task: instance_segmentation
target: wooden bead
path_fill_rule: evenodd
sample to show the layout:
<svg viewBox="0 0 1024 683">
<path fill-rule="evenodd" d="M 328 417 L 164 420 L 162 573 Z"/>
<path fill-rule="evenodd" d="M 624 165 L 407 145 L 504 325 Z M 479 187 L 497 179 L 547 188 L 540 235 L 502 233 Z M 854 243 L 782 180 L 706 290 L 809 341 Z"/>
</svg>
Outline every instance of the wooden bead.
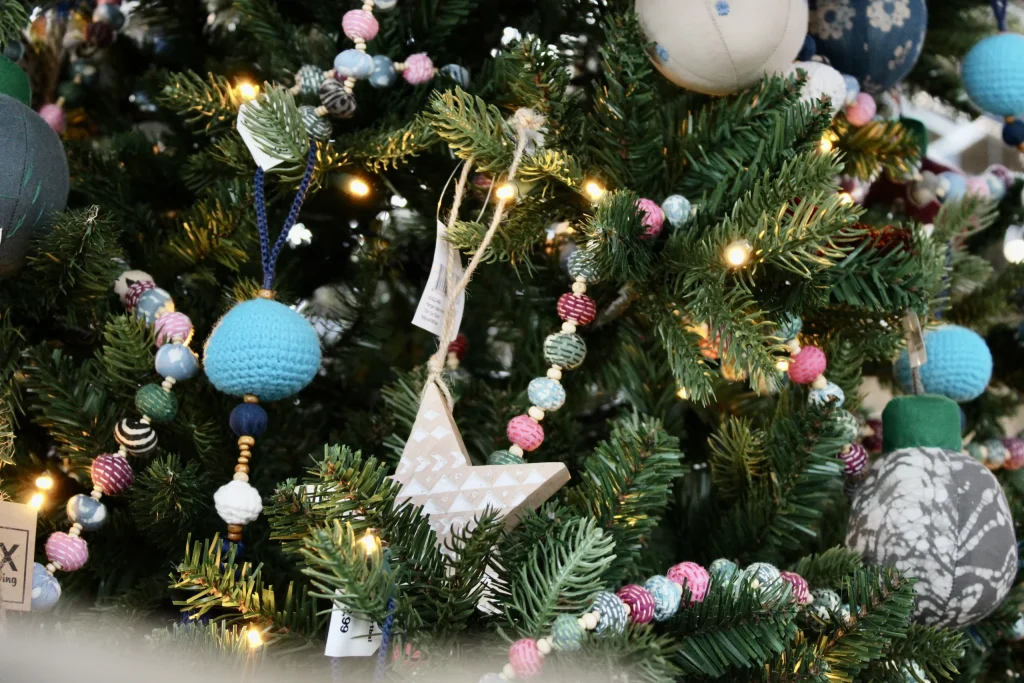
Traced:
<svg viewBox="0 0 1024 683">
<path fill-rule="evenodd" d="M 582 619 L 583 623 L 583 627 L 587 630 L 595 630 L 599 621 L 599 614 L 595 612 L 591 612 L 584 615 Z"/>
<path fill-rule="evenodd" d="M 547 370 L 546 375 L 549 378 L 557 381 L 562 378 L 562 373 L 560 367 L 556 366 L 553 366 Z"/>
<path fill-rule="evenodd" d="M 507 450 L 512 454 L 518 457 L 522 458 L 524 454 L 523 450 L 520 446 L 513 444 Z"/>
<path fill-rule="evenodd" d="M 536 406 L 531 406 L 528 411 L 529 416 L 538 422 L 544 419 L 545 414 L 544 410 Z"/>
<path fill-rule="evenodd" d="M 511 663 L 507 663 L 503 668 L 502 673 L 506 679 L 510 680 L 514 680 L 516 678 L 515 674 L 515 670 Z"/>
<path fill-rule="evenodd" d="M 248 473 L 249 469 L 247 465 L 245 464 L 237 464 L 234 469 L 235 472 L 241 472 Z"/>
<path fill-rule="evenodd" d="M 250 447 L 255 446 L 255 439 L 250 436 L 242 436 L 238 438 L 238 443 L 239 447 L 245 446 Z"/>
<path fill-rule="evenodd" d="M 825 375 L 820 375 L 812 381 L 811 386 L 814 389 L 825 389 L 828 383 L 824 376 Z"/>
<path fill-rule="evenodd" d="M 258 397 L 254 395 L 250 394 L 245 394 L 242 400 L 246 403 L 258 403 Z"/>
<path fill-rule="evenodd" d="M 249 458 L 245 456 L 241 456 L 238 458 L 238 462 L 242 464 L 246 464 L 249 462 Z"/>
<path fill-rule="evenodd" d="M 244 529 L 243 525 L 237 524 L 227 524 L 227 528 L 229 532 L 241 533 Z"/>
<path fill-rule="evenodd" d="M 237 481 L 248 482 L 249 480 L 248 474 L 241 472 L 236 472 L 233 476 L 233 480 Z"/>
<path fill-rule="evenodd" d="M 576 281 L 572 285 L 572 291 L 576 294 L 583 294 L 587 291 L 587 287 L 585 282 Z"/>
<path fill-rule="evenodd" d="M 573 333 L 577 330 L 577 326 L 575 322 L 571 321 L 565 321 L 561 327 L 561 331 L 565 333 Z"/>
<path fill-rule="evenodd" d="M 225 536 L 231 541 L 238 542 L 242 540 L 242 534 L 239 532 L 233 532 L 229 531 Z"/>
<path fill-rule="evenodd" d="M 275 298 L 274 291 L 267 289 L 260 289 L 257 293 L 258 298 L 271 299 Z"/>
</svg>

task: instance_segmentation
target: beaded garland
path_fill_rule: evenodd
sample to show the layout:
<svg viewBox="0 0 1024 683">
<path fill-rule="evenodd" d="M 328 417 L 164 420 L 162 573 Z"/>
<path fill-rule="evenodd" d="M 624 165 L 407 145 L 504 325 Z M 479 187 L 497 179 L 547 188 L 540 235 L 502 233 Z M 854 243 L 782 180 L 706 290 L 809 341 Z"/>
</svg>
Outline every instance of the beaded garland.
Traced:
<svg viewBox="0 0 1024 683">
<path fill-rule="evenodd" d="M 981 443 L 973 442 L 964 447 L 965 452 L 991 470 L 1003 469 L 1014 471 L 1024 467 L 1024 439 L 1017 437 L 1001 439 L 991 439 Z"/>
<path fill-rule="evenodd" d="M 624 586 L 616 593 L 602 591 L 594 594 L 589 610 L 577 618 L 567 614 L 559 615 L 552 625 L 550 635 L 536 639 L 523 637 L 509 647 L 508 662 L 498 674 L 486 674 L 479 681 L 483 683 L 535 678 L 542 673 L 544 658 L 556 651 L 574 652 L 581 647 L 583 638 L 591 631 L 601 637 L 615 636 L 624 633 L 627 624 L 641 625 L 669 619 L 681 610 L 705 599 L 710 575 L 718 582 L 727 583 L 738 577 L 737 587 L 747 586 L 760 594 L 782 581 L 790 586 L 789 600 L 803 608 L 815 602 L 805 580 L 794 572 L 782 572 L 767 563 L 756 563 L 743 570 L 724 558 L 713 561 L 711 573 L 691 561 L 675 565 L 664 575 L 651 576 L 642 586 L 634 584 Z M 827 590 L 814 592 L 814 596 L 826 592 L 832 595 L 824 596 L 826 620 L 829 612 L 840 610 L 839 595 Z M 686 585 L 690 588 L 690 604 L 680 602 Z"/>
<path fill-rule="evenodd" d="M 115 453 L 100 454 L 93 461 L 89 470 L 94 487 L 90 495 L 78 494 L 68 500 L 66 511 L 73 527 L 67 532 L 54 532 L 47 540 L 45 547 L 48 564 L 36 563 L 33 576 L 33 610 L 48 610 L 56 605 L 61 593 L 59 582 L 54 575 L 57 570 L 76 571 L 88 561 L 88 544 L 80 536 L 83 531 L 95 531 L 103 526 L 107 517 L 106 508 L 101 501 L 102 497 L 123 494 L 133 485 L 134 476 L 127 455 L 139 457 L 151 454 L 157 448 L 157 436 L 151 423 L 171 421 L 177 413 L 177 401 L 172 392 L 174 385 L 193 376 L 197 367 L 196 356 L 188 346 L 193 326 L 185 314 L 175 312 L 173 299 L 163 290 L 158 288 L 150 275 L 141 271 L 126 271 L 114 282 L 114 289 L 128 310 L 154 327 L 157 350 L 154 369 L 164 378 L 161 384 L 144 384 L 136 393 L 135 404 L 142 414 L 140 418 L 123 418 L 114 427 L 114 437 L 120 446 Z"/>
<path fill-rule="evenodd" d="M 310 137 L 323 141 L 328 140 L 332 132 L 331 126 L 324 117 L 351 118 L 357 110 L 354 87 L 358 80 L 367 80 L 373 88 L 386 88 L 394 84 L 400 74 L 411 85 L 427 84 L 439 73 L 445 75 L 464 87 L 468 85 L 468 70 L 454 63 L 437 70 L 427 53 L 416 53 L 408 56 L 405 61 L 395 62 L 386 55 L 370 55 L 367 51 L 367 43 L 376 37 L 380 29 L 378 21 L 373 12 L 375 8 L 385 12 L 392 9 L 398 4 L 393 0 L 364 0 L 360 8 L 347 11 L 342 18 L 342 32 L 354 43 L 354 47 L 344 50 L 336 55 L 332 69 L 326 71 L 315 65 L 304 65 L 295 74 L 292 94 L 319 97 L 320 107 L 304 106 L 300 108 L 303 122 Z"/>
</svg>

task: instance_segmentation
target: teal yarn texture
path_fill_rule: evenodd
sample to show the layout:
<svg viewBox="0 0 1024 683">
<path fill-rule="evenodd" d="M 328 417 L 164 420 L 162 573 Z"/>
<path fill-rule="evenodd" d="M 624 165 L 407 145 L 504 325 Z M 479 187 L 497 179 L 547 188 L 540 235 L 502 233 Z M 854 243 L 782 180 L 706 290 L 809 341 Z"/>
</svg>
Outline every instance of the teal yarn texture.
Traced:
<svg viewBox="0 0 1024 683">
<path fill-rule="evenodd" d="M 984 111 L 1001 116 L 1017 116 L 1024 113 L 1024 35 L 1013 33 L 1001 33 L 981 40 L 969 51 L 962 63 L 962 78 L 965 90 L 971 101 Z"/>
<path fill-rule="evenodd" d="M 283 304 L 269 299 L 258 298 L 237 304 L 220 321 L 211 333 L 204 350 L 204 369 L 211 383 L 222 392 L 238 396 L 252 394 L 265 401 L 279 400 L 295 394 L 310 383 L 320 368 L 321 354 L 319 339 L 313 327 L 302 315 Z"/>
<path fill-rule="evenodd" d="M 991 378 L 993 367 L 992 355 L 983 338 L 970 329 L 954 325 L 947 325 L 925 332 L 924 339 L 928 360 L 919 370 L 925 393 L 942 395 L 959 402 L 970 401 L 983 393 Z M 907 352 L 903 350 L 896 363 L 895 372 L 901 387 L 908 393 L 913 393 L 912 378 Z"/>
</svg>

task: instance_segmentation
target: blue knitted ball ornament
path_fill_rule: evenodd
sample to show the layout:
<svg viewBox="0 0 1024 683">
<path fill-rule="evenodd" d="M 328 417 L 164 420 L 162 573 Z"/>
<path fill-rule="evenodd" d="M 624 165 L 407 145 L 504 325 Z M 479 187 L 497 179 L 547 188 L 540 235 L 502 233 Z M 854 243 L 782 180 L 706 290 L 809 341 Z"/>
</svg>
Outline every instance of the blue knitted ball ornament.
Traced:
<svg viewBox="0 0 1024 683">
<path fill-rule="evenodd" d="M 237 304 L 217 323 L 204 348 L 204 365 L 207 376 L 213 385 L 222 392 L 238 396 L 250 394 L 267 401 L 279 400 L 295 394 L 310 383 L 320 367 L 321 356 L 319 339 L 312 325 L 301 315 L 284 304 L 268 299 L 258 298 Z"/>
<path fill-rule="evenodd" d="M 962 77 L 964 88 L 972 102 L 984 111 L 1001 116 L 1014 116 L 1024 113 L 1024 70 L 1020 69 L 1024 61 L 1024 35 L 1013 33 L 1000 33 L 981 40 L 967 54 L 962 63 Z"/>
<path fill-rule="evenodd" d="M 942 395 L 959 402 L 969 401 L 983 393 L 991 378 L 993 367 L 992 356 L 983 338 L 971 330 L 955 325 L 946 326 L 925 332 L 924 339 L 928 361 L 918 369 L 925 393 Z M 907 352 L 903 351 L 896 363 L 895 370 L 899 383 L 908 393 L 913 391 L 912 378 Z"/>
</svg>

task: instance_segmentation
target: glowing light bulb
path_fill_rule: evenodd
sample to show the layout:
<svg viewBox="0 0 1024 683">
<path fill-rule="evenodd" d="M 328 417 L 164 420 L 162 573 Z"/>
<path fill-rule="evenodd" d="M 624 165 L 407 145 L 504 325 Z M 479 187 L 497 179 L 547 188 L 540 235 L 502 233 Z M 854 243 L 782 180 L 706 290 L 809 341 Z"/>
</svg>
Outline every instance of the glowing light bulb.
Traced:
<svg viewBox="0 0 1024 683">
<path fill-rule="evenodd" d="M 516 187 L 510 183 L 504 183 L 496 189 L 495 196 L 500 200 L 509 200 L 516 196 Z"/>
<path fill-rule="evenodd" d="M 776 366 L 780 372 L 784 373 L 788 371 L 790 362 L 789 363 L 789 359 L 783 358 L 777 359 Z"/>
<path fill-rule="evenodd" d="M 819 150 L 823 153 L 830 153 L 833 149 L 833 144 L 831 140 L 827 137 L 823 137 L 820 142 L 819 146 Z"/>
<path fill-rule="evenodd" d="M 368 556 L 377 552 L 378 543 L 378 539 L 369 529 L 364 536 L 359 540 L 362 545 L 364 550 Z"/>
<path fill-rule="evenodd" d="M 841 204 L 848 206 L 853 204 L 854 200 L 851 194 L 847 192 L 840 192 L 839 196 Z"/>
<path fill-rule="evenodd" d="M 237 84 L 236 89 L 239 96 L 242 100 L 249 101 L 255 99 L 259 93 L 259 87 L 247 81 L 242 81 Z"/>
<path fill-rule="evenodd" d="M 728 245 L 725 250 L 724 255 L 726 263 L 733 268 L 739 268 L 747 264 L 751 255 L 753 249 L 749 242 L 745 240 L 738 240 Z"/>
<path fill-rule="evenodd" d="M 688 389 L 684 387 L 681 387 L 677 390 L 676 395 L 680 400 L 687 400 L 690 396 Z"/>
<path fill-rule="evenodd" d="M 260 630 L 253 626 L 250 626 L 247 630 L 247 638 L 248 644 L 251 649 L 256 649 L 262 646 L 263 640 Z"/>
<path fill-rule="evenodd" d="M 41 508 L 45 501 L 45 496 L 41 492 L 37 492 L 29 499 L 29 506 L 37 510 Z"/>
<path fill-rule="evenodd" d="M 347 191 L 351 194 L 357 197 L 367 197 L 370 193 L 370 186 L 362 178 L 355 177 L 350 179 L 347 186 Z"/>
<path fill-rule="evenodd" d="M 35 483 L 36 487 L 42 490 L 50 490 L 54 485 L 54 480 L 48 475 L 44 474 L 36 479 Z"/>
<path fill-rule="evenodd" d="M 605 188 L 595 181 L 591 180 L 584 185 L 584 190 L 591 199 L 591 200 L 596 201 L 602 197 L 606 192 Z"/>
<path fill-rule="evenodd" d="M 1016 226 L 1009 226 L 1004 236 L 1003 253 L 1007 261 L 1014 264 L 1018 264 L 1024 262 L 1024 227 Z"/>
</svg>

